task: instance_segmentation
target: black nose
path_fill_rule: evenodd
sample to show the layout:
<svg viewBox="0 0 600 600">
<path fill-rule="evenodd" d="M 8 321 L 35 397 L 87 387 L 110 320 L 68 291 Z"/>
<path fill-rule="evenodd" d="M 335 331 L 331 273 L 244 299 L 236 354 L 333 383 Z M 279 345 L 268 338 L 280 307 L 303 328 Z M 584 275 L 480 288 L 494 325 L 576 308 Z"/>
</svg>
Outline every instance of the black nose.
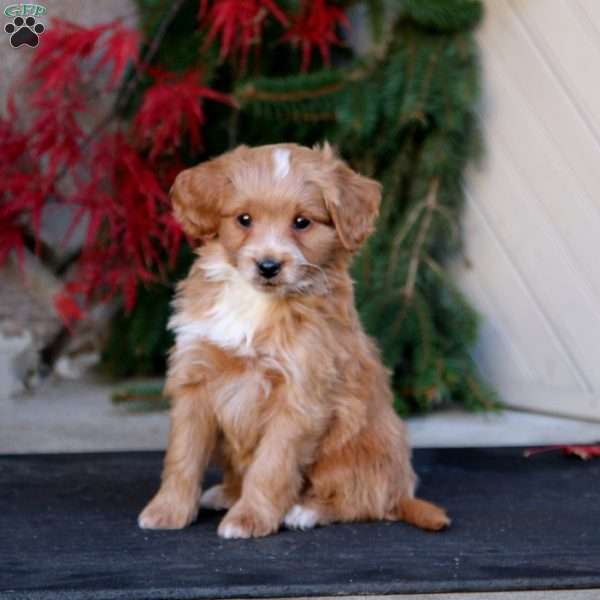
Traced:
<svg viewBox="0 0 600 600">
<path fill-rule="evenodd" d="M 263 278 L 269 279 L 277 275 L 281 269 L 281 262 L 268 258 L 264 259 L 264 260 L 257 262 L 258 271 Z"/>
</svg>

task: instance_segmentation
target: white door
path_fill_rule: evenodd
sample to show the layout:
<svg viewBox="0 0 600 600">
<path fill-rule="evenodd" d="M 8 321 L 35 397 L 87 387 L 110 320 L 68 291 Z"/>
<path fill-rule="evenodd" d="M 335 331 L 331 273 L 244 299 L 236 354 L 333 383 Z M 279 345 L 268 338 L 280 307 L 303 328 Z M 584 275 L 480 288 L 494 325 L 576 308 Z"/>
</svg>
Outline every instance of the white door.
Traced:
<svg viewBox="0 0 600 600">
<path fill-rule="evenodd" d="M 481 110 L 487 152 L 481 167 L 470 170 L 467 186 L 468 200 L 464 218 L 465 252 L 471 267 L 458 260 L 452 267 L 463 289 L 483 316 L 481 338 L 474 352 L 480 367 L 506 404 L 541 411 L 600 420 L 600 0 L 487 0 L 486 15 L 478 36 L 482 54 L 484 97 Z"/>
</svg>

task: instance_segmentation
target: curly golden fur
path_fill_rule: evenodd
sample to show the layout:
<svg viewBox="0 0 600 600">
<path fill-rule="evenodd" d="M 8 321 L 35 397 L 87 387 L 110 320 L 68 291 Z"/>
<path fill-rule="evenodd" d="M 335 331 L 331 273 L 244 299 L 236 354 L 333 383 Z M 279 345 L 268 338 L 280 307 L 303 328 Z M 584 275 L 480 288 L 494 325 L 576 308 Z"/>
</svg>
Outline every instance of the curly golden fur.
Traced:
<svg viewBox="0 0 600 600">
<path fill-rule="evenodd" d="M 138 518 L 141 528 L 180 529 L 195 520 L 199 507 L 228 510 L 217 531 L 224 538 L 263 536 L 276 532 L 282 525 L 302 529 L 339 521 L 402 519 L 424 529 L 439 530 L 450 523 L 443 509 L 414 497 L 416 483 L 403 423 L 393 410 L 388 374 L 371 339 L 364 333 L 354 306 L 353 286 L 347 270 L 353 255 L 371 233 L 380 203 L 380 184 L 353 171 L 326 145 L 311 149 L 289 143 L 255 148 L 242 147 L 179 174 L 172 189 L 174 212 L 187 234 L 199 242 L 198 256 L 188 277 L 179 285 L 170 326 L 177 337 L 171 354 L 166 391 L 172 397 L 171 428 L 160 489 Z M 202 475 L 212 457 L 223 466 L 223 482 L 201 494 Z"/>
</svg>

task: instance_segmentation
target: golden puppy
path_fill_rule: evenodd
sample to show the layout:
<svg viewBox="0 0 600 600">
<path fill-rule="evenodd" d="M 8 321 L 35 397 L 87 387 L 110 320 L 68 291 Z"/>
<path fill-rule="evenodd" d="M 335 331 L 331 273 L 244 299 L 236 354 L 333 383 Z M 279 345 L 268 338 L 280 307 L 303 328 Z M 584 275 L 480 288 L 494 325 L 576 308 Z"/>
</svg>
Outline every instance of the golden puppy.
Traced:
<svg viewBox="0 0 600 600">
<path fill-rule="evenodd" d="M 310 149 L 289 143 L 255 148 L 242 147 L 179 174 L 171 191 L 175 214 L 189 236 L 203 242 L 189 276 L 179 285 L 170 326 L 177 337 L 171 354 L 166 389 L 172 400 L 171 429 L 160 488 L 138 519 L 140 527 L 152 529 L 184 528 L 196 518 L 199 507 L 228 510 L 217 531 L 224 539 L 263 536 L 276 532 L 280 526 L 303 529 L 339 521 L 401 519 L 425 529 L 438 530 L 450 524 L 443 509 L 414 497 L 416 483 L 403 424 L 393 409 L 388 377 L 372 341 L 363 332 L 353 302 L 353 286 L 347 270 L 353 255 L 371 233 L 380 202 L 380 184 L 354 172 L 334 155 L 330 147 Z M 201 494 L 201 479 L 211 456 L 222 464 L 224 481 Z"/>
</svg>

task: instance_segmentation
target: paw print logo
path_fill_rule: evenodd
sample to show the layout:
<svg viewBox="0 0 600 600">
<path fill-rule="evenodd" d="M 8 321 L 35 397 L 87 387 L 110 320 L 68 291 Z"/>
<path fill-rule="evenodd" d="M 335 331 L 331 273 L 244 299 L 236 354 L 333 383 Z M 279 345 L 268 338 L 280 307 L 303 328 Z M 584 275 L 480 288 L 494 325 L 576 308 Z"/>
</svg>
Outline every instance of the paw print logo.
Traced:
<svg viewBox="0 0 600 600">
<path fill-rule="evenodd" d="M 5 25 L 4 29 L 6 33 L 11 35 L 10 39 L 10 43 L 13 49 L 23 45 L 27 45 L 34 48 L 39 44 L 39 35 L 43 33 L 45 29 L 44 25 L 40 23 L 36 23 L 36 19 L 30 16 L 25 19 L 17 15 L 12 22 Z"/>
</svg>

